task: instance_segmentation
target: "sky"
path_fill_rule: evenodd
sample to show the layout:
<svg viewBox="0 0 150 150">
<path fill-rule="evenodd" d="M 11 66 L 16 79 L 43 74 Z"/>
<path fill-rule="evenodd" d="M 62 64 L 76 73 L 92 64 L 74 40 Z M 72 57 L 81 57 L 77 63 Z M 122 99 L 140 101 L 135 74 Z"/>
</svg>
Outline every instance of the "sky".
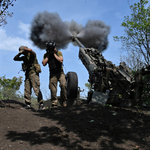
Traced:
<svg viewBox="0 0 150 150">
<path fill-rule="evenodd" d="M 31 26 L 35 17 L 38 13 L 42 13 L 46 11 L 50 13 L 58 13 L 63 22 L 70 22 L 73 20 L 82 25 L 85 26 L 88 21 L 91 20 L 93 21 L 96 20 L 104 22 L 106 25 L 110 27 L 110 31 L 108 35 L 108 44 L 107 49 L 102 53 L 106 60 L 110 61 L 117 66 L 120 62 L 121 48 L 121 43 L 114 41 L 113 36 L 120 36 L 124 35 L 124 28 L 120 26 L 124 19 L 123 17 L 131 14 L 130 8 L 129 6 L 135 3 L 139 2 L 139 0 L 41 0 L 18 0 L 14 2 L 14 7 L 9 6 L 9 11 L 13 12 L 13 16 L 7 18 L 7 24 L 0 27 L 0 77 L 4 76 L 11 79 L 15 76 L 17 77 L 22 76 L 25 80 L 24 72 L 20 71 L 21 69 L 21 63 L 13 60 L 14 56 L 19 52 L 18 48 L 23 45 L 27 46 L 36 52 L 37 58 L 42 70 L 40 74 L 40 80 L 41 84 L 40 87 L 43 94 L 44 101 L 50 96 L 50 92 L 48 87 L 49 81 L 49 70 L 48 66 L 42 66 L 43 55 L 46 51 L 43 49 L 41 49 L 37 46 L 34 43 L 30 38 L 31 30 Z M 88 83 L 89 74 L 85 67 L 82 63 L 78 56 L 79 51 L 79 47 L 69 43 L 65 49 L 60 49 L 63 55 L 64 60 L 63 64 L 65 75 L 68 72 L 76 72 L 78 76 L 78 86 L 85 91 L 81 93 L 81 96 L 87 96 L 87 88 L 85 87 L 85 83 Z M 24 81 L 20 88 L 20 92 L 24 94 Z M 58 87 L 57 95 L 61 94 L 60 93 L 60 88 Z"/>
</svg>

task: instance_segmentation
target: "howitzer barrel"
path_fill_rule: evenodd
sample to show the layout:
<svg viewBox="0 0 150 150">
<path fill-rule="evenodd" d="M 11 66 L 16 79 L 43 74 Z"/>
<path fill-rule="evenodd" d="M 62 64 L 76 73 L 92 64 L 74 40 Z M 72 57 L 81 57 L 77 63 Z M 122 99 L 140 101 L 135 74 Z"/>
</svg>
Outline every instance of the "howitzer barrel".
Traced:
<svg viewBox="0 0 150 150">
<path fill-rule="evenodd" d="M 85 52 L 86 50 L 85 46 L 79 41 L 77 37 L 72 37 L 72 41 L 77 43 L 77 44 L 80 48 L 79 53 L 79 57 L 82 62 L 86 68 L 89 72 L 93 72 L 97 67 L 95 63 L 94 63 L 89 55 Z"/>
<path fill-rule="evenodd" d="M 75 40 L 76 42 L 77 43 L 79 47 L 85 48 L 85 46 L 79 41 L 77 37 L 72 37 L 72 41 L 74 42 Z"/>
</svg>

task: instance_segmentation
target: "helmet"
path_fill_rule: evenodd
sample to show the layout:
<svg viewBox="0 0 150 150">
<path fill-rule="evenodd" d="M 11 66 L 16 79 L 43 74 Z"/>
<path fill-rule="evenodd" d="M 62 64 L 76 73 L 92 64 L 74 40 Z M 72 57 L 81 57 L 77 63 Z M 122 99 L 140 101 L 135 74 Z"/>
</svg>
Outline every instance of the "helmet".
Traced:
<svg viewBox="0 0 150 150">
<path fill-rule="evenodd" d="M 56 43 L 53 41 L 47 41 L 46 43 L 46 47 L 49 48 L 53 48 L 53 50 L 56 46 Z"/>
</svg>

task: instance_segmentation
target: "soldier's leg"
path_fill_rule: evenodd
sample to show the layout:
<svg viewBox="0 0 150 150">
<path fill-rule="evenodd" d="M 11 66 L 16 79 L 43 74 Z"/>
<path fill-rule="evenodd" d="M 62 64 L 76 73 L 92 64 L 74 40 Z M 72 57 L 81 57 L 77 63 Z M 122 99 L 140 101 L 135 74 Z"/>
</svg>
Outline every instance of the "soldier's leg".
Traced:
<svg viewBox="0 0 150 150">
<path fill-rule="evenodd" d="M 30 80 L 34 91 L 36 96 L 37 96 L 37 100 L 39 104 L 43 103 L 43 98 L 42 94 L 40 90 L 40 84 L 39 77 L 36 73 L 32 73 L 30 76 Z"/>
<path fill-rule="evenodd" d="M 31 103 L 31 83 L 28 77 L 26 77 L 25 82 L 25 86 L 24 93 L 25 103 L 28 105 L 32 104 Z"/>
<path fill-rule="evenodd" d="M 51 96 L 52 106 L 56 106 L 58 102 L 57 95 L 56 97 L 57 89 L 57 84 L 58 80 L 56 76 L 54 76 L 50 78 L 49 88 L 51 92 Z"/>
<path fill-rule="evenodd" d="M 67 98 L 66 85 L 66 80 L 64 72 L 63 74 L 62 72 L 59 79 L 61 91 L 61 96 L 62 102 L 67 102 Z"/>
</svg>

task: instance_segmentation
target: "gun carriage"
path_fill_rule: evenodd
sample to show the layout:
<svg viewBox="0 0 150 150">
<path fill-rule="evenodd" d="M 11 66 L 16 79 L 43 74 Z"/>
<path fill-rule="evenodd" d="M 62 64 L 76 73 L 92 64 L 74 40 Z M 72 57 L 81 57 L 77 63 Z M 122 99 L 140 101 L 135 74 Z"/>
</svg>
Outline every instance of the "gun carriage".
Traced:
<svg viewBox="0 0 150 150">
<path fill-rule="evenodd" d="M 81 43 L 77 37 L 72 37 L 72 41 L 76 43 L 79 47 L 79 57 L 89 74 L 89 78 L 88 81 L 91 85 L 91 89 L 88 93 L 88 102 L 96 102 L 114 104 L 123 104 L 131 106 L 136 104 L 139 103 L 141 98 L 143 85 L 141 79 L 142 75 L 146 73 L 146 74 L 150 74 L 150 68 L 147 68 L 142 70 L 138 72 L 133 76 L 130 69 L 124 62 L 120 62 L 120 66 L 115 66 L 111 61 L 107 61 L 104 57 L 101 52 L 104 49 L 98 50 L 100 49 L 91 48 L 87 48 Z"/>
</svg>

